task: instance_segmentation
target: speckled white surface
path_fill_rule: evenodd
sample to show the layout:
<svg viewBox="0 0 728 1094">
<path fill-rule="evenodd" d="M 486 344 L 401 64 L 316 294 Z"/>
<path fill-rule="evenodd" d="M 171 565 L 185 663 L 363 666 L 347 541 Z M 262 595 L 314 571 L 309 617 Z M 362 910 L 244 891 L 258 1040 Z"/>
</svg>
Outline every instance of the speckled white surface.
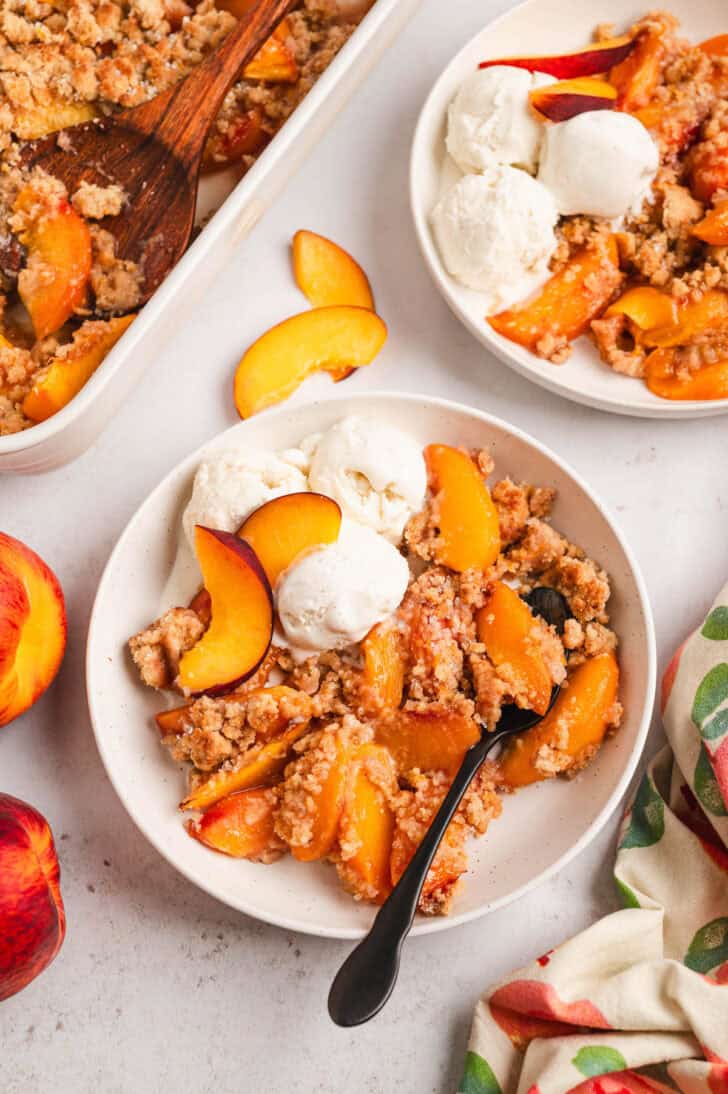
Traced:
<svg viewBox="0 0 728 1094">
<path fill-rule="evenodd" d="M 390 1094 L 436 1094 L 454 1090 L 474 1001 L 482 987 L 614 907 L 610 875 L 616 819 L 590 849 L 559 876 L 513 907 L 456 931 L 411 942 L 396 993 L 384 1013 L 366 1028 L 345 1032 L 332 1027 L 324 1011 L 328 984 L 349 946 L 285 933 L 243 918 L 191 888 L 147 845 L 125 814 L 104 775 L 88 723 L 83 680 L 85 632 L 96 583 L 113 543 L 141 499 L 184 454 L 236 420 L 231 397 L 232 370 L 242 348 L 268 325 L 302 306 L 288 272 L 286 246 L 294 230 L 305 226 L 332 236 L 364 262 L 391 332 L 388 346 L 377 363 L 348 380 L 353 390 L 382 387 L 429 392 L 481 406 L 520 426 L 560 452 L 611 505 L 636 551 L 653 597 L 661 668 L 677 643 L 700 616 L 725 577 L 728 528 L 725 418 L 679 423 L 618 418 L 560 401 L 491 360 L 449 314 L 421 265 L 410 224 L 406 186 L 408 144 L 416 115 L 431 81 L 459 45 L 507 4 L 424 0 L 423 7 L 385 59 L 195 313 L 94 448 L 73 465 L 44 477 L 0 480 L 0 526 L 40 550 L 62 579 L 70 610 L 69 650 L 61 675 L 50 693 L 25 717 L 0 732 L 0 787 L 41 808 L 57 835 L 69 925 L 67 940 L 52 967 L 18 996 L 0 1005 L 0 1091 L 4 1094 L 140 1094 L 181 1089 L 192 1094 Z M 328 379 L 316 378 L 295 399 L 328 390 Z M 660 732 L 654 729 L 648 750 L 657 748 Z"/>
</svg>

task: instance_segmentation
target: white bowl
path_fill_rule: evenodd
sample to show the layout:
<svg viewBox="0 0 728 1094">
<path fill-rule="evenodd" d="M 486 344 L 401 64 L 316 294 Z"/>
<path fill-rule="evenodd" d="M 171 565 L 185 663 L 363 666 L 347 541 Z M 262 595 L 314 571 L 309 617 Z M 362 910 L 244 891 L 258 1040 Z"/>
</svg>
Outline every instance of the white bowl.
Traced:
<svg viewBox="0 0 728 1094">
<path fill-rule="evenodd" d="M 485 321 L 486 309 L 483 295 L 462 286 L 445 271 L 431 232 L 430 214 L 441 193 L 443 167 L 447 158 L 444 141 L 447 107 L 465 77 L 475 70 L 480 60 L 500 57 L 556 53 L 574 50 L 588 42 L 596 25 L 607 20 L 622 30 L 650 9 L 650 4 L 633 0 L 527 0 L 488 25 L 464 46 L 442 73 L 425 102 L 416 127 L 410 162 L 410 198 L 419 244 L 434 282 L 449 306 L 469 331 L 492 353 L 528 379 L 568 399 L 611 412 L 644 417 L 687 418 L 717 415 L 728 411 L 728 398 L 712 401 L 673 401 L 657 398 L 643 382 L 618 375 L 600 360 L 597 350 L 586 336 L 578 340 L 567 363 L 558 366 L 539 358 L 496 333 Z M 725 0 L 672 0 L 664 6 L 680 19 L 683 34 L 695 43 L 727 30 Z"/>
<path fill-rule="evenodd" d="M 417 919 L 414 934 L 444 930 L 510 902 L 561 868 L 596 835 L 618 804 L 638 761 L 650 720 L 655 686 L 655 651 L 651 613 L 637 563 L 602 505 L 558 457 L 518 430 L 482 412 L 437 399 L 395 394 L 364 394 L 266 413 L 229 429 L 204 448 L 205 452 L 239 442 L 274 449 L 295 445 L 303 436 L 326 428 L 348 413 L 366 411 L 403 428 L 423 442 L 436 441 L 465 446 L 494 446 L 498 472 L 558 489 L 553 524 L 605 566 L 613 581 L 612 620 L 621 640 L 623 726 L 586 770 L 571 782 L 557 781 L 528 788 L 504 800 L 503 814 L 483 839 L 471 842 L 471 866 L 448 918 Z M 162 706 L 161 696 L 140 684 L 125 649 L 126 640 L 157 614 L 174 559 L 181 515 L 203 450 L 198 450 L 174 469 L 142 504 L 116 545 L 101 580 L 91 618 L 87 654 L 87 690 L 96 740 L 110 779 L 133 820 L 164 857 L 195 884 L 231 906 L 267 922 L 321 936 L 357 938 L 370 924 L 373 908 L 355 903 L 339 886 L 332 866 L 301 864 L 288 857 L 269 867 L 231 859 L 204 848 L 185 833 L 177 807 L 183 792 L 183 775 L 160 745 L 151 718 Z"/>
</svg>

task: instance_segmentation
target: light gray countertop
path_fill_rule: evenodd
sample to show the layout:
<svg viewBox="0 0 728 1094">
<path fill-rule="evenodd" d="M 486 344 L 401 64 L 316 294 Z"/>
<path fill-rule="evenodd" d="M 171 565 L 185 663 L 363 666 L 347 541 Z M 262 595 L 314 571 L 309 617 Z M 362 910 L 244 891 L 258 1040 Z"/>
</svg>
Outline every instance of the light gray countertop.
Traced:
<svg viewBox="0 0 728 1094">
<path fill-rule="evenodd" d="M 199 306 L 91 451 L 71 466 L 41 477 L 0 480 L 0 526 L 37 549 L 58 572 L 69 605 L 69 649 L 60 677 L 48 695 L 26 716 L 0 732 L 0 788 L 30 801 L 46 815 L 57 837 L 68 918 L 68 937 L 55 963 L 25 991 L 0 1006 L 0 1091 L 4 1094 L 142 1094 L 180 1089 L 195 1094 L 342 1094 L 435 1094 L 454 1090 L 475 998 L 491 982 L 615 907 L 610 873 L 617 816 L 597 840 L 562 873 L 513 906 L 458 930 L 415 940 L 408 946 L 397 992 L 380 1018 L 356 1032 L 332 1027 L 324 1009 L 328 985 L 350 944 L 287 934 L 234 913 L 192 887 L 157 855 L 128 819 L 102 769 L 89 724 L 84 688 L 85 635 L 95 588 L 111 547 L 140 501 L 169 469 L 190 450 L 237 420 L 231 397 L 233 367 L 245 346 L 270 324 L 302 307 L 288 270 L 287 245 L 297 228 L 317 229 L 352 250 L 370 275 L 381 312 L 390 322 L 390 341 L 380 360 L 347 381 L 351 391 L 384 388 L 437 394 L 487 409 L 555 448 L 592 486 L 614 511 L 643 568 L 655 612 L 660 669 L 725 579 L 728 530 L 725 418 L 679 423 L 619 418 L 558 400 L 491 360 L 447 311 L 422 265 L 411 227 L 407 195 L 408 152 L 415 118 L 431 82 L 461 43 L 507 4 L 424 0 L 421 10 Z M 293 397 L 298 401 L 331 391 L 330 379 L 317 376 Z M 648 754 L 659 745 L 660 731 L 653 728 Z"/>
</svg>

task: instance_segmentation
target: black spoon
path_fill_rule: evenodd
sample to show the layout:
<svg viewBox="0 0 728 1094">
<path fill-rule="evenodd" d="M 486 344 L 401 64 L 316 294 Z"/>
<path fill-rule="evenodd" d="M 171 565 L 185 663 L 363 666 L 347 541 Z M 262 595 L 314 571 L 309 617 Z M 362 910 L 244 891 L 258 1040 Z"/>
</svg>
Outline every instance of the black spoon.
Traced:
<svg viewBox="0 0 728 1094">
<path fill-rule="evenodd" d="M 335 977 L 328 998 L 328 1014 L 337 1025 L 350 1028 L 368 1021 L 384 1007 L 394 988 L 398 974 L 402 945 L 413 923 L 425 878 L 444 835 L 473 778 L 491 750 L 505 740 L 537 724 L 545 716 L 509 704 L 502 711 L 497 730 L 491 733 L 484 728 L 480 740 L 469 749 L 427 832 L 397 884 L 377 914 L 368 934 L 350 954 Z M 569 612 L 564 598 L 555 590 L 543 587 L 535 589 L 525 598 L 534 611 L 561 634 Z M 560 689 L 557 685 L 552 691 L 547 712 L 552 708 Z"/>
</svg>

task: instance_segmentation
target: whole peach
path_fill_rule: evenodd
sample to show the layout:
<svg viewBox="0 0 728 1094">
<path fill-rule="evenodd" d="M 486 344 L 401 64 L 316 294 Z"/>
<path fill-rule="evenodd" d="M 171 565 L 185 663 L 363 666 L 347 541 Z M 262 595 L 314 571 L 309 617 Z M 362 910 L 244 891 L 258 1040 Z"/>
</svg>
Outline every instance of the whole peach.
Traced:
<svg viewBox="0 0 728 1094">
<path fill-rule="evenodd" d="M 50 827 L 37 810 L 19 799 L 0 793 L 0 1000 L 8 998 L 26 986 L 47 967 L 59 951 L 65 935 L 66 921 L 60 886 L 60 870 Z"/>
</svg>

